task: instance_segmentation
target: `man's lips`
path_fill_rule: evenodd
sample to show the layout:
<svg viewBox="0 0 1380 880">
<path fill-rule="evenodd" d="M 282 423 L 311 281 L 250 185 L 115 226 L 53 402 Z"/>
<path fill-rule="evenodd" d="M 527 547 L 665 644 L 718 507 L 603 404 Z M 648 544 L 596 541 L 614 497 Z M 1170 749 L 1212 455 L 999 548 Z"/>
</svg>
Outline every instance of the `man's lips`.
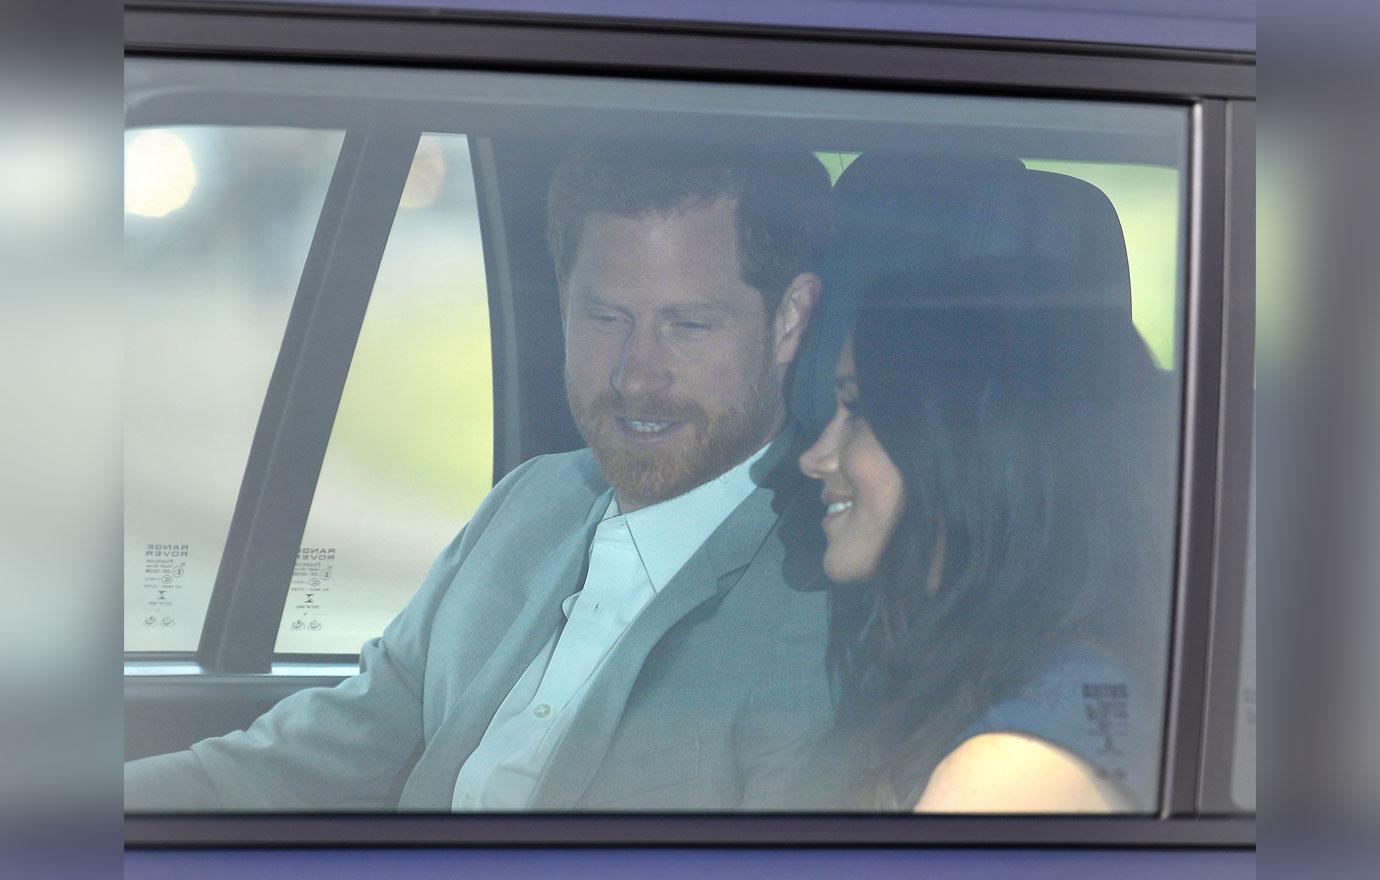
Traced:
<svg viewBox="0 0 1380 880">
<path fill-rule="evenodd" d="M 638 418 L 619 416 L 613 416 L 612 420 L 617 429 L 618 434 L 631 442 L 642 443 L 656 443 L 679 433 L 677 429 L 687 423 L 677 420 Z"/>
<path fill-rule="evenodd" d="M 670 427 L 674 422 L 670 420 L 644 419 L 636 419 L 625 417 L 618 417 L 619 421 L 625 425 L 640 433 L 658 433 Z"/>
</svg>

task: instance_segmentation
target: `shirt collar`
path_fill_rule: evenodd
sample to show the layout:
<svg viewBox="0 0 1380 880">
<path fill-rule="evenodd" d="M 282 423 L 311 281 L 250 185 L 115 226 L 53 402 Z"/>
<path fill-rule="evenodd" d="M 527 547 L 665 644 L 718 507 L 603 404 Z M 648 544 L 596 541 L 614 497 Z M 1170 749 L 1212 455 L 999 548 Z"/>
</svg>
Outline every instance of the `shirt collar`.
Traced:
<svg viewBox="0 0 1380 880">
<path fill-rule="evenodd" d="M 751 468 L 766 452 L 768 444 L 725 473 L 677 497 L 621 515 L 616 497 L 609 504 L 604 520 L 623 516 L 653 587 L 659 593 L 731 512 L 757 488 L 751 476 Z"/>
</svg>

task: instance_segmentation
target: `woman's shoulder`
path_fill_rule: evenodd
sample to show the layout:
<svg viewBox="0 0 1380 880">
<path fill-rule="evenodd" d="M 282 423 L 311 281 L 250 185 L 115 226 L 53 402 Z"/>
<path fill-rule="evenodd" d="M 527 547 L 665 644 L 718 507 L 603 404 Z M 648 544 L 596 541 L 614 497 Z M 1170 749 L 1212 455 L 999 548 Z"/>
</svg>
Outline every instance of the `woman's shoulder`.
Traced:
<svg viewBox="0 0 1380 880">
<path fill-rule="evenodd" d="M 989 707 L 955 741 L 950 753 L 981 737 L 985 743 L 993 743 L 992 735 L 1012 733 L 1025 740 L 1034 740 L 1020 750 L 1034 759 L 1054 761 L 1060 754 L 1092 769 L 1099 782 L 1111 783 L 1124 792 L 1131 809 L 1144 812 L 1153 809 L 1156 797 L 1160 726 L 1153 714 L 1154 701 L 1122 662 L 1110 653 L 1079 642 L 1058 646 L 1004 697 Z M 1017 739 L 1001 741 L 1007 751 L 1019 747 Z"/>
<path fill-rule="evenodd" d="M 1124 811 L 1133 807 L 1122 786 L 1100 777 L 1087 762 L 1056 745 L 1026 734 L 1006 731 L 979 734 L 966 740 L 942 759 L 930 776 L 915 809 L 920 812 L 1057 813 L 1099 813 Z"/>
</svg>

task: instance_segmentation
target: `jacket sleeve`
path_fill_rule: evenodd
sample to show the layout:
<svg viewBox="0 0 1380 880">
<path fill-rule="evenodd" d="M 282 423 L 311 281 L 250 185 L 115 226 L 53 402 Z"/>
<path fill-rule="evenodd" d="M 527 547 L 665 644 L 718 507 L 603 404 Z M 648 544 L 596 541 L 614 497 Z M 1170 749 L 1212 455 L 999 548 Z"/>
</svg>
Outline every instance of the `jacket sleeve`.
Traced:
<svg viewBox="0 0 1380 880">
<path fill-rule="evenodd" d="M 125 765 L 125 805 L 127 811 L 266 810 L 396 810 L 394 780 L 423 745 L 422 698 L 427 649 L 436 608 L 463 567 L 466 556 L 530 465 L 530 461 L 505 478 L 487 497 L 468 524 L 438 558 L 417 594 L 382 634 L 362 646 L 360 673 L 331 688 L 310 688 L 286 697 L 245 730 L 198 742 L 186 751 L 132 761 Z"/>
</svg>

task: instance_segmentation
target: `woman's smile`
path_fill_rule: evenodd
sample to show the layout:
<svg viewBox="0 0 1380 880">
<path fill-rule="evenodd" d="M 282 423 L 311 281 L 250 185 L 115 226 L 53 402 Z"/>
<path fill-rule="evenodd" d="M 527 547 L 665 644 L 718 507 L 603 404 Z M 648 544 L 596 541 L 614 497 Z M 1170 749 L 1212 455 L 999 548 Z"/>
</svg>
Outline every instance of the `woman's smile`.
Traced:
<svg viewBox="0 0 1380 880">
<path fill-rule="evenodd" d="M 823 482 L 821 499 L 826 511 L 821 523 L 828 541 L 823 564 L 827 576 L 839 583 L 862 581 L 874 574 L 904 508 L 904 491 L 900 473 L 878 441 L 864 417 L 854 411 L 858 394 L 851 338 L 842 351 L 836 373 L 837 407 L 833 418 L 814 445 L 799 458 L 803 473 Z"/>
<path fill-rule="evenodd" d="M 831 501 L 825 498 L 826 510 L 825 521 L 852 508 L 854 502 L 850 499 Z"/>
</svg>

